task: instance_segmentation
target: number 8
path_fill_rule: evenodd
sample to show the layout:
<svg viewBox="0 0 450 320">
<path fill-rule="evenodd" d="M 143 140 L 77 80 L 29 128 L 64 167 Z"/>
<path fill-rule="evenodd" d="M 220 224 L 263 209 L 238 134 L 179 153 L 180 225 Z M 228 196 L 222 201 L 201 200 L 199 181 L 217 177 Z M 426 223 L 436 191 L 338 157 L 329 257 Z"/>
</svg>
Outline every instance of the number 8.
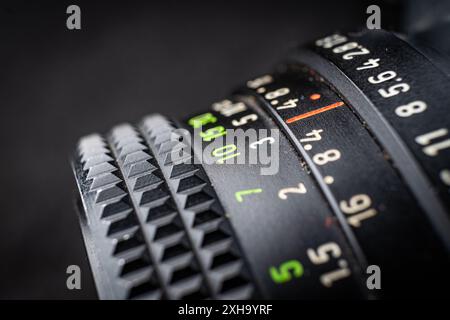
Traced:
<svg viewBox="0 0 450 320">
<path fill-rule="evenodd" d="M 274 91 L 267 93 L 265 96 L 266 99 L 271 100 L 285 95 L 289 93 L 290 92 L 289 88 L 287 88 L 283 87 L 285 88 L 280 88 Z"/>
<path fill-rule="evenodd" d="M 331 149 L 323 153 L 319 153 L 315 155 L 314 154 L 313 161 L 318 165 L 323 165 L 329 162 L 335 161 L 339 159 L 340 159 L 341 154 L 340 154 L 339 150 L 335 149 Z"/>
<path fill-rule="evenodd" d="M 414 101 L 408 104 L 400 106 L 396 108 L 395 113 L 400 117 L 409 117 L 414 114 L 421 113 L 427 109 L 427 106 L 425 102 L 421 101 L 417 100 L 419 101 Z"/>
</svg>

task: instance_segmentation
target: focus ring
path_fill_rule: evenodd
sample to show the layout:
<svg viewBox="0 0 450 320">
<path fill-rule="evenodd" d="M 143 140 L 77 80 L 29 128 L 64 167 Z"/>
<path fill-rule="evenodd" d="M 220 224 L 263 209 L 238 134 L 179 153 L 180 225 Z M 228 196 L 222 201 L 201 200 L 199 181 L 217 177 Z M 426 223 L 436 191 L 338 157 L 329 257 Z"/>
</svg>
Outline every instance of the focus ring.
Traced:
<svg viewBox="0 0 450 320">
<path fill-rule="evenodd" d="M 192 251 L 191 245 L 171 195 L 154 158 L 145 143 L 132 126 L 126 124 L 114 128 L 111 133 L 110 140 L 116 159 L 123 174 L 133 203 L 136 209 L 137 215 L 143 228 L 145 239 L 163 290 L 168 299 L 179 299 L 185 297 L 209 297 L 211 293 L 207 290 L 205 282 Z"/>
<path fill-rule="evenodd" d="M 147 141 L 153 150 L 161 167 L 168 185 L 176 196 L 176 201 L 186 229 L 191 239 L 195 251 L 208 282 L 212 286 L 213 298 L 226 299 L 249 299 L 256 293 L 245 262 L 241 257 L 241 253 L 238 245 L 234 239 L 233 233 L 210 182 L 203 169 L 195 160 L 193 155 L 188 155 L 175 161 L 174 156 L 180 151 L 176 146 L 181 145 L 178 140 L 173 138 L 177 136 L 175 126 L 161 116 L 151 116 L 144 119 L 141 126 Z"/>
<path fill-rule="evenodd" d="M 126 124 L 114 127 L 109 136 L 109 144 L 98 134 L 80 139 L 79 152 L 73 164 L 79 186 L 86 218 L 82 220 L 82 228 L 91 262 L 94 266 L 95 277 L 100 299 L 171 299 L 194 298 L 251 299 L 256 293 L 249 274 L 241 257 L 239 249 L 223 216 L 223 211 L 207 178 L 198 165 L 193 168 L 191 164 L 163 162 L 163 167 L 172 174 L 166 181 L 177 185 L 175 196 L 181 198 L 174 201 L 157 161 L 144 140 L 131 125 Z M 157 158 L 168 156 L 171 131 L 175 129 L 165 122 L 154 130 L 148 130 Z M 161 117 L 146 118 L 146 124 L 157 119 L 167 121 Z M 183 211 L 176 208 L 182 203 Z M 193 242 L 196 249 L 192 249 Z"/>
<path fill-rule="evenodd" d="M 177 161 L 173 160 L 176 153 L 180 151 L 176 146 L 180 142 L 174 138 L 176 128 L 162 116 L 151 116 L 144 119 L 142 123 L 142 128 L 148 143 L 154 151 L 163 172 L 166 180 L 173 193 L 177 195 L 176 200 L 183 222 L 192 242 L 201 266 L 205 273 L 207 279 L 211 286 L 214 298 L 225 299 L 251 299 L 256 292 L 250 279 L 250 275 L 244 261 L 241 257 L 241 253 L 229 224 L 224 216 L 224 212 L 208 179 L 201 166 L 197 165 L 193 155 L 181 158 Z"/>
<path fill-rule="evenodd" d="M 82 229 L 91 262 L 94 270 L 96 283 L 100 298 L 107 299 L 126 299 L 140 297 L 151 299 L 160 299 L 162 295 L 153 266 L 150 262 L 142 234 L 142 229 L 135 217 L 135 213 L 118 167 L 107 144 L 101 136 L 95 134 L 81 139 L 79 143 L 78 153 L 73 164 L 83 203 L 85 215 L 81 220 Z"/>
</svg>

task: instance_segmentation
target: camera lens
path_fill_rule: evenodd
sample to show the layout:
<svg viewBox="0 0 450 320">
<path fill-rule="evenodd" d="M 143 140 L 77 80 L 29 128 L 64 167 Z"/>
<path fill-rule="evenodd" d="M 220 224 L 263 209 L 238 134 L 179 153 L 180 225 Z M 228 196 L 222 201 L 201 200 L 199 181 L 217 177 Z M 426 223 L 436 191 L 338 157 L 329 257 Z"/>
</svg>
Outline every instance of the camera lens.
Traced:
<svg viewBox="0 0 450 320">
<path fill-rule="evenodd" d="M 104 135 L 94 134 L 81 138 L 73 157 L 73 167 L 80 193 L 79 214 L 84 238 L 100 299 L 292 299 L 343 298 L 370 299 L 443 296 L 448 282 L 450 235 L 450 142 L 448 102 L 450 91 L 448 62 L 433 51 L 412 44 L 404 37 L 381 30 L 331 34 L 296 49 L 271 72 L 261 74 L 238 87 L 227 97 L 211 104 L 203 113 L 169 119 L 161 115 L 149 115 L 136 124 L 120 124 Z"/>
</svg>

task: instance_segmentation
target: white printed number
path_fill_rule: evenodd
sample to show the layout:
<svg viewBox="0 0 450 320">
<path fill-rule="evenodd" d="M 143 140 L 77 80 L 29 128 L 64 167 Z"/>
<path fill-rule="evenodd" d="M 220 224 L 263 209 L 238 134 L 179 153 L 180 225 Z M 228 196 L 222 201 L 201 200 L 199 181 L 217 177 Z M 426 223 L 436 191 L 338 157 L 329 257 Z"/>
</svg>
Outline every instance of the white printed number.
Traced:
<svg viewBox="0 0 450 320">
<path fill-rule="evenodd" d="M 419 101 L 414 101 L 405 105 L 400 106 L 396 108 L 395 112 L 397 116 L 402 117 L 409 117 L 415 114 L 421 113 L 427 109 L 427 106 L 425 102 L 421 101 L 417 100 Z"/>
<path fill-rule="evenodd" d="M 259 117 L 255 114 L 251 114 L 242 117 L 238 120 L 232 120 L 232 125 L 235 126 L 241 126 L 246 124 L 250 121 L 252 122 L 257 120 L 258 118 Z"/>
<path fill-rule="evenodd" d="M 251 80 L 247 82 L 247 86 L 252 89 L 255 89 L 267 84 L 271 83 L 273 80 L 272 76 L 268 75 L 265 75 L 258 78 Z"/>
<path fill-rule="evenodd" d="M 269 100 L 275 99 L 275 98 L 283 96 L 289 93 L 290 92 L 289 88 L 281 88 L 274 91 L 270 92 L 265 95 L 265 98 Z"/>
<path fill-rule="evenodd" d="M 338 149 L 331 149 L 323 153 L 319 153 L 315 155 L 314 154 L 313 161 L 318 165 L 325 165 L 326 163 L 335 161 L 339 159 L 340 159 L 341 155 Z"/>
<path fill-rule="evenodd" d="M 399 83 L 401 84 L 396 84 L 390 87 L 386 90 L 387 89 L 379 89 L 378 91 L 379 93 L 383 98 L 387 98 L 395 96 L 403 92 L 403 93 L 409 91 L 410 87 L 408 84 L 404 83 Z"/>
<path fill-rule="evenodd" d="M 279 191 L 278 196 L 280 199 L 285 200 L 288 198 L 287 194 L 292 193 L 301 194 L 305 194 L 307 191 L 303 183 L 299 183 L 298 186 L 299 187 L 292 187 L 284 188 Z"/>
<path fill-rule="evenodd" d="M 372 84 L 378 84 L 383 82 L 388 81 L 396 77 L 398 75 L 393 71 L 384 71 L 386 72 L 382 72 L 376 76 L 372 76 L 368 78 L 368 82 Z"/>
<path fill-rule="evenodd" d="M 427 155 L 433 157 L 438 155 L 440 151 L 445 149 L 450 148 L 450 139 L 445 139 L 448 135 L 448 131 L 445 127 L 437 130 L 421 135 L 415 138 L 415 140 L 419 145 L 426 146 L 421 150 Z M 439 140 L 436 142 L 432 143 L 433 140 Z"/>
<path fill-rule="evenodd" d="M 354 227 L 360 227 L 362 221 L 370 218 L 376 215 L 377 211 L 371 207 L 370 209 L 372 203 L 371 199 L 368 195 L 364 194 L 358 194 L 351 197 L 349 201 L 340 201 L 340 209 L 346 214 L 350 217 L 347 219 L 348 223 Z"/>
<path fill-rule="evenodd" d="M 315 42 L 316 46 L 326 48 L 324 49 L 328 49 L 334 46 L 342 43 L 348 40 L 347 39 L 347 38 L 341 35 L 335 34 L 334 34 L 321 39 L 320 39 Z"/>
<path fill-rule="evenodd" d="M 341 249 L 340 248 L 336 243 L 331 242 L 322 245 L 317 248 L 317 250 L 309 249 L 307 250 L 307 254 L 312 263 L 317 265 L 322 264 L 327 262 L 331 259 L 330 258 L 329 254 L 335 258 L 336 258 L 340 257 L 341 253 Z"/>
<path fill-rule="evenodd" d="M 317 130 L 315 129 L 305 135 L 309 138 L 303 138 L 299 141 L 302 142 L 307 142 L 320 141 L 322 137 L 321 138 L 321 133 L 324 131 L 321 129 Z"/>
<path fill-rule="evenodd" d="M 330 262 L 331 258 L 337 259 L 341 257 L 342 252 L 340 248 L 336 243 L 332 242 L 328 242 L 319 246 L 316 250 L 312 249 L 307 249 L 307 255 L 310 260 L 313 264 L 318 265 L 324 264 Z M 337 281 L 344 278 L 348 277 L 351 273 L 347 263 L 344 259 L 338 259 L 338 269 L 333 270 L 325 273 L 320 276 L 320 281 L 323 286 L 327 287 L 331 287 Z"/>
</svg>

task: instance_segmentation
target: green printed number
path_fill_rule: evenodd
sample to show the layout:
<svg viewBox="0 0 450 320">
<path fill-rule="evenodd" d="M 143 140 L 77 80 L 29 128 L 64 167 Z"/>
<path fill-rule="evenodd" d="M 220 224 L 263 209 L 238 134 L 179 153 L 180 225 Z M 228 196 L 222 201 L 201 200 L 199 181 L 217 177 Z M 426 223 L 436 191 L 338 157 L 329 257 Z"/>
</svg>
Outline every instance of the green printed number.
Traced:
<svg viewBox="0 0 450 320">
<path fill-rule="evenodd" d="M 209 123 L 214 123 L 218 120 L 217 119 L 215 116 L 210 113 L 206 113 L 199 115 L 192 118 L 188 120 L 188 124 L 192 126 L 194 129 L 199 128 Z"/>
<path fill-rule="evenodd" d="M 232 158 L 239 156 L 240 154 L 237 150 L 237 146 L 234 144 L 229 144 L 222 147 L 214 149 L 212 152 L 212 156 L 216 157 L 214 158 L 220 158 L 216 160 L 216 164 L 221 164 L 225 163 L 226 160 Z"/>
<path fill-rule="evenodd" d="M 278 268 L 272 267 L 269 269 L 271 277 L 274 282 L 279 284 L 288 282 L 293 278 L 298 278 L 302 276 L 304 271 L 302 264 L 297 260 L 288 260 L 290 261 L 283 262 Z"/>
<path fill-rule="evenodd" d="M 242 190 L 235 192 L 235 199 L 239 202 L 243 202 L 244 200 L 244 196 L 250 195 L 252 194 L 261 193 L 262 191 L 262 189 L 260 188 L 256 188 L 254 189 L 250 189 Z"/>
<path fill-rule="evenodd" d="M 226 135 L 226 131 L 224 127 L 222 126 L 217 126 L 201 132 L 200 135 L 200 136 L 203 140 L 204 141 L 210 141 L 216 138 L 221 136 Z"/>
</svg>

